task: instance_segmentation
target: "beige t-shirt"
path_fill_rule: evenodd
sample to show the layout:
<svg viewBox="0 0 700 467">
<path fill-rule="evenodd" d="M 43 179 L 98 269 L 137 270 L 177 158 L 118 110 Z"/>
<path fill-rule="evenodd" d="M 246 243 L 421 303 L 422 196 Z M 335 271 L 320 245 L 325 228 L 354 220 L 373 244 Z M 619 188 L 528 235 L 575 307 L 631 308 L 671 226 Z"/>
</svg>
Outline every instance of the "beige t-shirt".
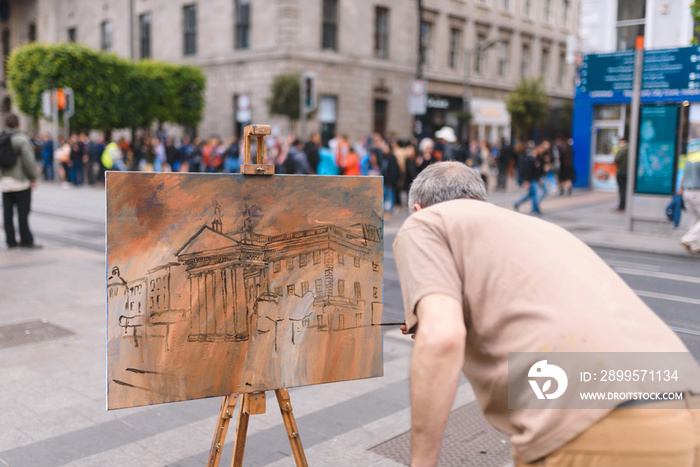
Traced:
<svg viewBox="0 0 700 467">
<path fill-rule="evenodd" d="M 542 457 L 562 446 L 609 413 L 618 402 L 603 409 L 577 410 L 508 410 L 508 352 L 688 352 L 681 341 L 590 248 L 562 228 L 544 221 L 476 200 L 456 200 L 437 204 L 411 215 L 400 229 L 393 246 L 403 294 L 406 322 L 409 329 L 417 323 L 416 306 L 425 295 L 438 293 L 452 296 L 463 304 L 467 336 L 466 360 L 463 371 L 473 388 L 477 401 L 490 423 L 510 436 L 516 457 L 527 463 Z"/>
</svg>

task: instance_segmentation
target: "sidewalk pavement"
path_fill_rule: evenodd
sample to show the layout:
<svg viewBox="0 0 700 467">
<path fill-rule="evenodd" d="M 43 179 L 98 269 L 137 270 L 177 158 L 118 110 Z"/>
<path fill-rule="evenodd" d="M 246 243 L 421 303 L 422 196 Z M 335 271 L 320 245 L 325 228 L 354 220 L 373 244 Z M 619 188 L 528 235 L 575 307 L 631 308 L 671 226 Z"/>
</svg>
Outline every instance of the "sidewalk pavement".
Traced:
<svg viewBox="0 0 700 467">
<path fill-rule="evenodd" d="M 105 264 L 99 229 L 104 230 L 104 190 L 96 188 L 64 190 L 55 185 L 43 185 L 35 194 L 33 209 L 37 212 L 30 219 L 38 240 L 47 247 L 42 251 L 0 250 L 0 466 L 110 466 L 205 465 L 222 398 L 215 398 L 106 412 L 105 407 Z M 301 438 L 310 465 L 362 465 L 394 466 L 407 464 L 409 420 L 408 373 L 412 341 L 395 329 L 384 332 L 385 377 L 291 389 L 291 398 Z M 678 230 L 652 234 L 625 233 L 622 216 L 611 213 L 615 205 L 615 195 L 575 191 L 572 197 L 546 199 L 543 203 L 544 218 L 569 228 L 591 245 L 675 254 L 685 254 L 677 242 Z M 508 440 L 486 425 L 476 409 L 470 385 L 462 380 L 443 447 L 441 465 L 508 465 Z M 267 414 L 251 416 L 244 465 L 295 465 L 274 397 L 268 392 Z M 521 195 L 517 190 L 491 195 L 491 202 L 508 208 Z M 406 215 L 405 208 L 386 220 L 385 235 L 396 233 Z M 235 427 L 230 425 L 221 465 L 230 463 Z"/>
</svg>

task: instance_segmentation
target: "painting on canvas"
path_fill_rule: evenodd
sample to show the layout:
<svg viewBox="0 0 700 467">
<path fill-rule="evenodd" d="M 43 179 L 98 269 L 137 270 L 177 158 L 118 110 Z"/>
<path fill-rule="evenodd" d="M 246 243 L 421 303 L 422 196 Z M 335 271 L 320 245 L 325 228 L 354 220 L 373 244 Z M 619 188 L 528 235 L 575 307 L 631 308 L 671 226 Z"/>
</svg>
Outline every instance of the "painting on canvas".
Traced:
<svg viewBox="0 0 700 467">
<path fill-rule="evenodd" d="M 383 250 L 382 181 L 379 177 L 257 176 L 171 173 L 163 174 L 110 172 L 107 176 L 107 245 L 108 409 L 112 409 L 380 376 L 383 372 L 381 335 Z"/>
</svg>

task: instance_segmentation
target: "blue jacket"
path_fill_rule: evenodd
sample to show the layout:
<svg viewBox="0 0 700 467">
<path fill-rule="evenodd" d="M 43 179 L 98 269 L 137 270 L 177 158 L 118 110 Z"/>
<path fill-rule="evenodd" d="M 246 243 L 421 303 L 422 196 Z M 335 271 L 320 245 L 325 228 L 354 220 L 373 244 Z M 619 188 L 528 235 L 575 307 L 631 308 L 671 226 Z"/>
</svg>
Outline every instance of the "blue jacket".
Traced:
<svg viewBox="0 0 700 467">
<path fill-rule="evenodd" d="M 324 148 L 319 149 L 318 153 L 319 155 L 319 162 L 317 168 L 317 175 L 339 175 L 340 173 L 339 169 L 335 162 L 333 154 L 329 149 L 324 147 Z"/>
</svg>

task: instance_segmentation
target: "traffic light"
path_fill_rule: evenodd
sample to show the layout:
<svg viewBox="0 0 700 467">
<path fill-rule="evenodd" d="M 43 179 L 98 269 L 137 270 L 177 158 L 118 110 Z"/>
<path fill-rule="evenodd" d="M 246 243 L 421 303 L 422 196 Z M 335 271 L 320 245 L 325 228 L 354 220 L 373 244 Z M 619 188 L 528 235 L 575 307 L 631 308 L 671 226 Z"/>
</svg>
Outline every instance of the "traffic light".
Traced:
<svg viewBox="0 0 700 467">
<path fill-rule="evenodd" d="M 58 110 L 64 110 L 66 106 L 66 98 L 65 93 L 63 88 L 59 88 L 57 89 L 56 90 L 56 101 Z"/>
<path fill-rule="evenodd" d="M 303 110 L 304 114 L 308 114 L 312 112 L 316 109 L 316 79 L 315 74 L 308 72 L 302 75 L 302 102 Z"/>
</svg>

